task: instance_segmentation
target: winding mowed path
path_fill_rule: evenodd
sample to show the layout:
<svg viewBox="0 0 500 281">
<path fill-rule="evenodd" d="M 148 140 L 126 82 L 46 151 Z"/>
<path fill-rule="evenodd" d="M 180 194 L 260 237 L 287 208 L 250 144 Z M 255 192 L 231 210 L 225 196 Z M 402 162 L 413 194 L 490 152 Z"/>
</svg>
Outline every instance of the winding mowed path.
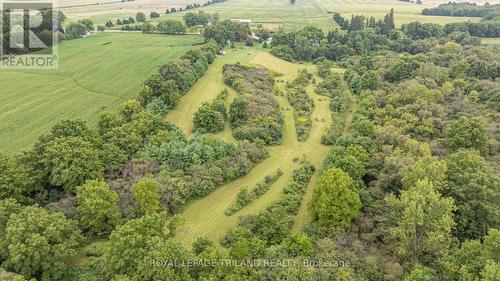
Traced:
<svg viewBox="0 0 500 281">
<path fill-rule="evenodd" d="M 321 137 L 330 125 L 331 121 L 328 99 L 315 94 L 312 85 L 308 87 L 308 92 L 315 102 L 315 108 L 312 115 L 313 125 L 309 139 L 304 142 L 297 142 L 293 116 L 293 110 L 285 97 L 276 97 L 282 108 L 285 123 L 284 130 L 284 140 L 282 145 L 267 147 L 270 156 L 255 167 L 246 175 L 219 187 L 208 195 L 188 205 L 182 214 L 185 224 L 178 234 L 178 238 L 189 247 L 196 237 L 205 237 L 217 242 L 229 229 L 237 224 L 240 216 L 255 214 L 264 209 L 274 201 L 278 199 L 283 188 L 290 182 L 293 170 L 298 167 L 300 158 L 304 158 L 319 168 L 329 148 L 321 144 Z M 218 58 L 205 74 L 195 85 L 187 95 L 182 98 L 175 110 L 170 112 L 165 118 L 181 127 L 184 132 L 191 136 L 193 115 L 202 102 L 214 99 L 219 92 L 226 87 L 223 82 L 222 68 L 224 64 L 240 62 L 261 65 L 269 69 L 284 74 L 278 80 L 290 81 L 294 79 L 301 68 L 307 68 L 315 74 L 315 67 L 311 65 L 294 64 L 279 59 L 260 49 L 229 50 L 225 56 Z M 252 186 L 259 182 L 267 175 L 274 172 L 279 168 L 284 172 L 283 176 L 261 197 L 231 216 L 225 216 L 224 211 L 233 204 L 237 193 L 242 186 Z M 307 221 L 307 203 L 311 196 L 314 177 L 302 203 L 294 229 L 298 231 Z M 235 141 L 230 134 L 230 128 L 227 129 L 219 135 L 229 141 Z M 284 87 L 284 82 L 278 82 L 279 87 Z M 234 97 L 236 93 L 231 91 L 230 98 Z"/>
</svg>

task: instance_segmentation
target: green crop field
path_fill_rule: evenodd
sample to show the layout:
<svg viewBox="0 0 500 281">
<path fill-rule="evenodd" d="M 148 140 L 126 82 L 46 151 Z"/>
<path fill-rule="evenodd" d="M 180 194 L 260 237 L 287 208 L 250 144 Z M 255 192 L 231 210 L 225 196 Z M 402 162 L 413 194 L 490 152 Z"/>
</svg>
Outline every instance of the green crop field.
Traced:
<svg viewBox="0 0 500 281">
<path fill-rule="evenodd" d="M 199 3 L 201 4 L 207 1 L 179 0 L 170 0 L 166 1 L 158 0 L 141 0 L 127 1 L 123 2 L 119 0 L 66 0 L 58 3 L 64 14 L 68 17 L 69 21 L 75 21 L 82 18 L 90 18 L 97 24 L 102 24 L 111 19 L 134 17 L 139 11 L 148 15 L 153 11 L 164 15 L 166 8 L 185 8 L 187 4 Z"/>
<path fill-rule="evenodd" d="M 222 19 L 241 18 L 250 19 L 255 23 L 259 23 L 270 28 L 276 29 L 283 26 L 286 31 L 299 29 L 307 25 L 313 25 L 321 28 L 326 31 L 334 29 L 338 27 L 329 13 L 338 12 L 348 18 L 353 14 L 360 14 L 382 18 L 391 8 L 395 9 L 396 24 L 399 26 L 412 21 L 430 22 L 444 24 L 451 22 L 471 21 L 476 22 L 481 19 L 477 17 L 460 17 L 426 16 L 420 14 L 423 8 L 431 7 L 431 5 L 421 5 L 394 0 L 297 0 L 293 6 L 286 0 L 257 0 L 253 1 L 235 0 L 229 0 L 197 9 L 210 13 L 218 13 Z M 157 0 L 138 0 L 133 2 L 117 3 L 62 9 L 71 21 L 86 17 L 91 19 L 98 24 L 102 24 L 110 19 L 114 21 L 119 18 L 134 17 L 137 11 L 142 11 L 148 15 L 152 10 L 163 15 L 156 21 L 168 18 L 182 20 L 183 12 L 165 15 L 165 9 L 175 7 L 177 9 L 193 2 L 189 0 L 179 0 L 164 2 Z M 83 2 L 91 0 L 69 0 L 76 3 Z"/>
<path fill-rule="evenodd" d="M 296 136 L 294 125 L 293 113 L 286 97 L 277 97 L 280 104 L 285 118 L 284 135 L 284 141 L 282 145 L 269 147 L 270 157 L 259 164 L 246 175 L 222 186 L 207 196 L 190 204 L 182 214 L 185 224 L 178 236 L 188 245 L 197 237 L 204 236 L 216 241 L 233 226 L 238 222 L 238 217 L 242 215 L 255 214 L 262 210 L 278 198 L 283 187 L 290 181 L 293 169 L 297 168 L 299 164 L 296 159 L 304 157 L 319 168 L 329 148 L 321 144 L 319 140 L 331 122 L 328 100 L 315 94 L 311 85 L 308 89 L 309 94 L 314 100 L 316 106 L 312 116 L 314 120 L 310 138 L 305 142 L 298 142 Z M 282 74 L 279 80 L 290 81 L 294 79 L 299 69 L 306 68 L 311 72 L 315 73 L 315 66 L 308 64 L 294 64 L 279 59 L 260 49 L 254 48 L 250 49 L 229 50 L 225 56 L 218 58 L 205 74 L 181 100 L 176 109 L 167 114 L 167 120 L 180 126 L 186 134 L 191 134 L 193 115 L 203 101 L 211 101 L 222 89 L 227 87 L 223 81 L 222 66 L 225 64 L 238 62 L 246 64 L 257 64 Z M 245 185 L 252 186 L 271 172 L 279 168 L 285 173 L 264 195 L 241 210 L 234 215 L 229 217 L 223 213 L 232 204 L 240 187 Z M 300 230 L 307 220 L 307 202 L 311 197 L 314 178 L 313 178 L 298 214 L 295 229 Z M 226 130 L 219 135 L 227 141 L 233 141 L 228 124 Z M 235 91 L 230 91 L 230 99 L 236 95 Z M 279 82 L 277 86 L 284 87 L 284 82 Z"/>
<path fill-rule="evenodd" d="M 295 5 L 291 5 L 288 0 L 257 0 L 253 1 L 237 0 L 227 0 L 227 1 L 208 6 L 200 9 L 210 13 L 219 13 L 222 19 L 241 18 L 246 19 L 250 19 L 254 22 L 277 27 L 284 26 L 285 30 L 292 30 L 301 28 L 307 25 L 313 25 L 326 30 L 334 29 L 336 25 L 327 11 L 317 0 L 297 0 Z M 166 15 L 163 17 L 182 19 L 183 13 L 176 13 L 171 15 Z"/>
<path fill-rule="evenodd" d="M 67 7 L 85 5 L 97 5 L 115 2 L 120 2 L 120 0 L 60 0 L 56 2 L 56 5 L 59 7 Z"/>
<path fill-rule="evenodd" d="M 2 95 L 0 95 L 0 153 L 14 153 L 31 146 L 38 136 L 47 131 L 58 120 L 64 118 L 81 118 L 95 123 L 97 115 L 101 112 L 115 108 L 124 100 L 132 98 L 140 89 L 142 81 L 155 71 L 157 67 L 170 59 L 179 57 L 195 43 L 202 42 L 202 36 L 174 36 L 146 35 L 139 33 L 103 33 L 89 37 L 64 42 L 59 45 L 59 70 L 30 71 L 1 71 L 0 80 L 2 87 Z"/>
<path fill-rule="evenodd" d="M 338 12 L 349 19 L 352 14 L 366 15 L 367 17 L 372 16 L 379 19 L 383 18 L 386 13 L 392 8 L 395 10 L 395 17 L 396 25 L 401 26 L 399 25 L 414 21 L 419 21 L 425 23 L 433 23 L 444 24 L 452 22 L 459 22 L 468 21 L 477 22 L 481 19 L 478 17 L 456 17 L 434 16 L 429 16 L 421 15 L 421 10 L 432 6 L 428 5 L 421 5 L 394 0 L 317 0 L 323 8 L 330 12 Z"/>
</svg>

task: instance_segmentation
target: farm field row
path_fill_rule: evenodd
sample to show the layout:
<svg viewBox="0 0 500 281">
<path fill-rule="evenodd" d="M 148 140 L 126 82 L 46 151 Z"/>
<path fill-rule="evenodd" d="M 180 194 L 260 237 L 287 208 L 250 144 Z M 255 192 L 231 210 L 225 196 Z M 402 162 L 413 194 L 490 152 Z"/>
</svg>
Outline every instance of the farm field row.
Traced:
<svg viewBox="0 0 500 281">
<path fill-rule="evenodd" d="M 389 10 L 393 8 L 395 12 L 395 21 L 397 26 L 414 21 L 419 21 L 423 23 L 433 23 L 444 24 L 452 22 L 460 22 L 467 21 L 476 22 L 480 21 L 480 17 L 459 17 L 431 16 L 421 15 L 422 9 L 431 7 L 434 5 L 424 4 L 416 4 L 394 0 L 316 0 L 329 12 L 337 12 L 349 19 L 354 14 L 364 15 L 367 17 L 373 16 L 378 19 L 382 19 Z"/>
<path fill-rule="evenodd" d="M 430 22 L 444 24 L 451 22 L 469 21 L 476 22 L 481 18 L 473 17 L 459 17 L 425 16 L 420 14 L 422 9 L 433 6 L 429 4 L 421 5 L 394 0 L 297 0 L 293 6 L 286 0 L 257 0 L 253 1 L 235 0 L 226 1 L 197 9 L 210 13 L 218 13 L 222 19 L 239 18 L 250 19 L 254 22 L 276 29 L 283 26 L 285 30 L 296 30 L 308 25 L 317 26 L 326 31 L 334 29 L 338 27 L 329 13 L 338 12 L 348 18 L 353 14 L 360 14 L 382 18 L 391 8 L 395 8 L 395 19 L 398 26 L 413 21 Z M 156 0 L 136 0 L 138 1 L 62 9 L 71 21 L 86 17 L 91 18 L 96 24 L 102 24 L 111 18 L 115 22 L 117 18 L 134 17 L 137 11 L 144 11 L 148 16 L 151 11 L 159 12 L 162 16 L 154 21 L 168 18 L 182 20 L 183 12 L 166 15 L 164 10 L 174 7 L 178 9 L 192 3 L 190 0 L 178 0 L 165 2 Z"/>
<path fill-rule="evenodd" d="M 258 0 L 254 1 L 236 0 L 227 0 L 227 1 L 202 8 L 200 9 L 209 13 L 218 13 L 222 19 L 241 18 L 250 19 L 255 23 L 263 24 L 275 29 L 279 27 L 283 26 L 285 30 L 296 30 L 308 25 L 312 25 L 321 28 L 326 31 L 335 29 L 336 24 L 326 10 L 321 6 L 317 0 L 297 0 L 295 4 L 291 5 L 288 0 Z M 172 18 L 182 20 L 183 13 L 173 13 L 175 14 L 165 15 L 159 19 Z"/>
<path fill-rule="evenodd" d="M 2 71 L 0 78 L 3 93 L 0 97 L 0 152 L 11 154 L 30 147 L 41 134 L 47 132 L 54 123 L 63 118 L 79 118 L 89 121 L 93 126 L 100 112 L 114 109 L 123 101 L 133 97 L 141 90 L 141 83 L 156 70 L 158 66 L 173 58 L 178 58 L 195 44 L 203 41 L 201 36 L 177 36 L 147 35 L 140 33 L 103 33 L 89 37 L 63 42 L 59 45 L 59 69 L 39 71 Z"/>
<path fill-rule="evenodd" d="M 319 168 L 329 148 L 320 143 L 321 137 L 330 124 L 330 114 L 328 100 L 315 94 L 311 87 L 307 90 L 315 102 L 316 106 L 312 116 L 317 120 L 313 122 L 313 127 L 309 139 L 305 142 L 297 142 L 292 109 L 285 97 L 277 97 L 280 104 L 285 118 L 284 135 L 284 141 L 282 145 L 269 147 L 270 157 L 259 164 L 247 175 L 220 187 L 207 196 L 190 204 L 182 214 L 185 224 L 178 234 L 179 238 L 187 245 L 191 244 L 196 237 L 206 237 L 214 241 L 218 240 L 232 227 L 237 224 L 239 217 L 244 215 L 255 214 L 264 209 L 279 197 L 282 190 L 290 180 L 294 169 L 298 167 L 299 163 L 296 159 L 305 158 Z M 223 81 L 222 66 L 227 63 L 247 63 L 264 66 L 269 69 L 283 74 L 278 80 L 290 81 L 294 79 L 299 69 L 306 68 L 315 73 L 313 65 L 303 65 L 290 63 L 277 58 L 262 50 L 253 48 L 242 50 L 229 50 L 225 56 L 218 59 L 180 102 L 176 109 L 168 114 L 166 118 L 181 127 L 185 133 L 190 133 L 192 129 L 192 115 L 203 101 L 208 101 L 214 98 L 220 90 L 226 87 Z M 284 172 L 283 176 L 261 197 L 245 207 L 232 216 L 225 216 L 224 211 L 233 204 L 237 193 L 242 186 L 251 186 L 262 180 L 266 176 L 279 168 Z M 307 202 L 308 196 L 299 212 L 300 224 L 296 229 L 300 228 L 307 220 Z M 230 135 L 230 129 L 226 126 L 226 130 L 219 135 L 229 141 L 234 141 Z M 278 82 L 279 87 L 284 87 L 284 82 Z M 236 93 L 232 90 L 230 95 L 234 97 Z"/>
<path fill-rule="evenodd" d="M 83 18 L 91 18 L 96 23 L 101 24 L 110 19 L 122 18 L 131 16 L 134 17 L 137 12 L 141 11 L 149 15 L 150 12 L 154 11 L 164 15 L 166 8 L 175 8 L 177 9 L 186 7 L 189 4 L 198 3 L 202 4 L 204 2 L 189 0 L 170 0 L 166 1 L 156 0 L 138 0 L 121 2 L 120 0 L 106 0 L 102 1 L 92 0 L 61 0 L 58 4 L 66 16 L 73 21 Z"/>
</svg>

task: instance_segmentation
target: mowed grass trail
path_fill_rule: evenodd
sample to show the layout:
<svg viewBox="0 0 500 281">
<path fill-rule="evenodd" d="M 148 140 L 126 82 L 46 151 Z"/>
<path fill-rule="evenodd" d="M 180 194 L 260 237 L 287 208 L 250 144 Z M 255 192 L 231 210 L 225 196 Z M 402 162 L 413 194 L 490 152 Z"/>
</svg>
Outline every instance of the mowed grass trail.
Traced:
<svg viewBox="0 0 500 281">
<path fill-rule="evenodd" d="M 367 17 L 373 16 L 378 19 L 382 19 L 387 14 L 391 8 L 394 8 L 396 25 L 399 27 L 403 24 L 415 21 L 419 21 L 423 23 L 433 23 L 444 24 L 452 22 L 461 22 L 468 21 L 477 22 L 482 18 L 476 17 L 457 17 L 431 16 L 421 15 L 422 9 L 432 7 L 432 5 L 416 4 L 395 0 L 316 0 L 323 8 L 330 12 L 337 12 L 350 20 L 352 14 L 364 15 Z"/>
<path fill-rule="evenodd" d="M 16 70 L 0 70 L 0 152 L 12 154 L 30 147 L 41 134 L 47 132 L 52 125 L 62 118 L 80 118 L 89 121 L 93 126 L 99 114 L 104 111 L 113 110 L 123 101 L 134 97 L 140 91 L 142 82 L 162 64 L 173 58 L 178 58 L 196 43 L 204 41 L 201 36 L 179 36 L 145 35 L 141 33 L 101 33 L 90 37 L 62 42 L 59 47 L 59 70 L 20 71 Z"/>
<path fill-rule="evenodd" d="M 313 93 L 311 87 L 309 93 L 314 99 L 316 106 L 312 116 L 319 121 L 314 121 L 310 137 L 306 142 L 298 142 L 296 136 L 293 117 L 293 111 L 285 96 L 277 98 L 282 108 L 285 121 L 284 132 L 284 141 L 282 145 L 268 147 L 270 157 L 260 163 L 246 175 L 220 187 L 205 197 L 190 204 L 182 214 L 185 224 L 177 236 L 189 247 L 196 237 L 206 237 L 217 242 L 229 229 L 237 224 L 240 216 L 252 214 L 256 214 L 278 199 L 283 188 L 290 182 L 293 170 L 299 166 L 297 159 L 302 158 L 312 162 L 316 167 L 320 166 L 328 150 L 327 146 L 321 145 L 320 141 L 321 137 L 330 124 L 329 101 L 323 97 L 320 102 L 318 96 Z M 290 63 L 277 58 L 260 49 L 234 51 L 212 65 L 207 73 L 211 77 L 204 77 L 198 81 L 200 90 L 204 89 L 205 80 L 214 77 L 214 89 L 221 89 L 225 87 L 222 80 L 222 64 L 238 62 L 261 65 L 269 69 L 284 74 L 276 79 L 289 81 L 295 78 L 299 69 L 303 68 L 314 69 L 313 65 L 303 65 Z M 232 216 L 225 216 L 224 211 L 233 204 L 237 193 L 242 186 L 253 186 L 267 175 L 274 172 L 279 168 L 284 172 L 283 176 L 262 196 Z M 182 100 L 191 100 L 190 95 L 195 95 L 208 100 L 214 97 L 217 92 L 206 91 L 196 92 L 191 91 Z M 184 118 L 176 116 L 176 120 L 191 119 L 191 109 L 183 112 L 178 111 L 174 116 L 182 113 Z M 302 221 L 306 221 L 307 211 L 304 206 L 299 213 Z M 222 134 L 226 139 L 231 130 L 227 128 Z M 184 123 L 179 123 L 184 130 L 189 129 Z M 278 82 L 279 87 L 284 87 L 284 82 Z M 308 190 L 308 194 L 312 188 L 312 184 Z M 170 114 L 167 119 L 172 120 Z M 182 107 L 184 101 L 180 101 Z M 220 73 L 220 77 L 215 73 Z"/>
<path fill-rule="evenodd" d="M 235 92 L 224 84 L 224 79 L 222 71 L 222 67 L 226 64 L 238 62 L 245 64 L 249 62 L 254 57 L 257 52 L 257 49 L 252 48 L 243 50 L 231 49 L 226 49 L 226 55 L 218 57 L 203 75 L 190 90 L 180 101 L 178 105 L 172 110 L 167 113 L 166 120 L 179 126 L 188 137 L 192 136 L 194 114 L 202 104 L 204 102 L 208 102 L 212 100 L 225 88 L 229 90 L 232 97 L 237 94 Z"/>
</svg>

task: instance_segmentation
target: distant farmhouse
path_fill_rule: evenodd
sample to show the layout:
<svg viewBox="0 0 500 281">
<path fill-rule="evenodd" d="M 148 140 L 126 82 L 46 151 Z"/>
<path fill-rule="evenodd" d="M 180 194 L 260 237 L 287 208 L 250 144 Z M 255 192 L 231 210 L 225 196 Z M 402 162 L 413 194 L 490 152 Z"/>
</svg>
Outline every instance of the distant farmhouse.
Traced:
<svg viewBox="0 0 500 281">
<path fill-rule="evenodd" d="M 250 19 L 231 19 L 231 22 L 241 24 L 247 24 L 251 25 L 252 24 L 252 20 Z"/>
</svg>

